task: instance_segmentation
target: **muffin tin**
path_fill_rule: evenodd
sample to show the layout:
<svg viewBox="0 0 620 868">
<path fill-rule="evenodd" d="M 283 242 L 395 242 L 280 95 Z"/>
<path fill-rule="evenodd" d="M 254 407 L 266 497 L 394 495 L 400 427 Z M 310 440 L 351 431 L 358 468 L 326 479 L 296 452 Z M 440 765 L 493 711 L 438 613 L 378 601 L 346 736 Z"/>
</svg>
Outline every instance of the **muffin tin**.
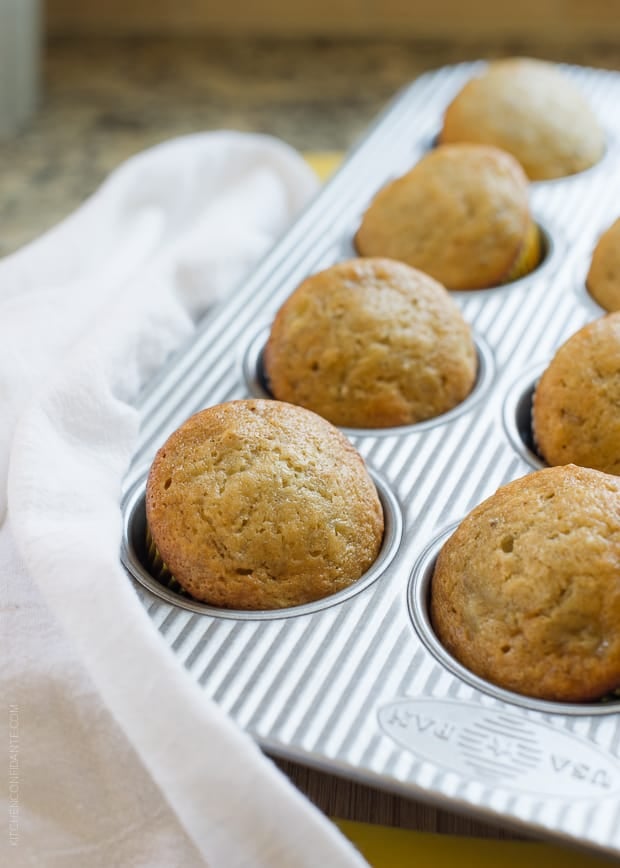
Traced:
<svg viewBox="0 0 620 868">
<path fill-rule="evenodd" d="M 287 234 L 228 301 L 208 314 L 189 345 L 174 357 L 141 397 L 141 439 L 124 487 L 122 560 L 156 629 L 200 686 L 269 752 L 504 825 L 620 855 L 620 700 L 579 705 L 544 702 L 504 691 L 470 674 L 440 646 L 428 617 L 428 589 L 436 552 L 458 521 L 499 486 L 542 465 L 534 450 L 529 424 L 532 388 L 557 347 L 583 324 L 604 313 L 581 287 L 588 260 L 601 227 L 617 216 L 620 181 L 620 74 L 574 67 L 562 68 L 581 88 L 602 121 L 608 139 L 605 158 L 581 175 L 531 185 L 532 213 L 546 235 L 546 259 L 536 271 L 513 283 L 492 289 L 452 293 L 474 331 L 481 366 L 474 393 L 454 411 L 421 424 L 384 430 L 344 429 L 365 460 L 378 486 L 388 526 L 383 547 L 374 567 L 348 590 L 315 604 L 270 613 L 225 611 L 194 602 L 174 584 L 167 586 L 148 574 L 144 550 L 144 493 L 146 473 L 157 448 L 192 412 L 222 401 L 266 393 L 261 354 L 271 319 L 286 297 L 311 273 L 355 254 L 351 241 L 371 197 L 387 180 L 408 170 L 434 143 L 445 106 L 481 64 L 463 64 L 427 74 L 401 92 Z"/>
</svg>

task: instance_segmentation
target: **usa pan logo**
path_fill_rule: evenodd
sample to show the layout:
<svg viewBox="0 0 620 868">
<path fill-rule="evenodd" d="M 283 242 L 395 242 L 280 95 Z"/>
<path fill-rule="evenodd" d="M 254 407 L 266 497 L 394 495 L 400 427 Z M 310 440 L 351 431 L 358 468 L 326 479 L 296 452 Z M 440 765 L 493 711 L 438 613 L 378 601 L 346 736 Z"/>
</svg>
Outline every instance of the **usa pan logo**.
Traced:
<svg viewBox="0 0 620 868">
<path fill-rule="evenodd" d="M 572 798 L 600 799 L 620 793 L 620 761 L 592 743 L 561 729 L 509 712 L 466 703 L 443 700 L 422 699 L 397 701 L 381 707 L 378 716 L 381 729 L 402 747 L 443 769 L 491 786 L 539 795 Z"/>
</svg>

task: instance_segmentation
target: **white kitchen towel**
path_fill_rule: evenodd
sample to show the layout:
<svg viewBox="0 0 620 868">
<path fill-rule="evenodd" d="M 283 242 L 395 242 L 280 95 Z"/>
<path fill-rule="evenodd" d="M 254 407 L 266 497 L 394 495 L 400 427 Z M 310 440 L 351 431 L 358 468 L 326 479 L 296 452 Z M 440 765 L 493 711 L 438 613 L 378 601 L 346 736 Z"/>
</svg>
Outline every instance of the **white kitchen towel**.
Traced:
<svg viewBox="0 0 620 868">
<path fill-rule="evenodd" d="M 83 207 L 46 236 L 0 263 L 0 507 L 4 513 L 5 477 L 9 511 L 0 530 L 2 661 L 0 688 L 6 707 L 7 831 L 2 846 L 12 866 L 194 868 L 280 868 L 366 865 L 354 849 L 197 687 L 154 629 L 118 561 L 121 526 L 119 507 L 120 484 L 135 446 L 139 418 L 132 404 L 141 386 L 191 332 L 194 320 L 215 300 L 229 293 L 317 188 L 315 178 L 294 150 L 268 137 L 223 132 L 189 136 L 153 148 L 122 165 Z"/>
</svg>

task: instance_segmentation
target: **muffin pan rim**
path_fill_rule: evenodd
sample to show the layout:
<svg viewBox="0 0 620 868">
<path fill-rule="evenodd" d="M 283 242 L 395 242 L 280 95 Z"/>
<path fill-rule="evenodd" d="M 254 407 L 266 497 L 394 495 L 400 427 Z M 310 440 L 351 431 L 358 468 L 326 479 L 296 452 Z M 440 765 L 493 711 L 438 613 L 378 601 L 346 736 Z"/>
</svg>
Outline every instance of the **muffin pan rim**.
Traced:
<svg viewBox="0 0 620 868">
<path fill-rule="evenodd" d="M 516 290 L 527 283 L 544 277 L 546 272 L 558 264 L 565 242 L 562 236 L 561 229 L 557 226 L 536 208 L 532 206 L 530 201 L 530 214 L 542 237 L 542 257 L 537 265 L 529 272 L 506 282 L 485 287 L 476 287 L 468 289 L 455 289 L 447 287 L 441 284 L 450 295 L 456 297 L 469 297 L 474 295 L 508 291 L 512 289 Z M 358 252 L 355 243 L 355 237 L 363 219 L 364 213 L 371 204 L 372 198 L 364 207 L 361 214 L 355 223 L 355 231 L 341 240 L 341 247 L 345 246 L 349 253 L 337 261 L 344 261 L 355 259 L 364 259 L 383 258 L 376 256 L 364 256 Z M 395 259 L 395 263 L 402 260 Z"/>
<path fill-rule="evenodd" d="M 140 477 L 127 492 L 121 504 L 123 523 L 120 558 L 122 563 L 136 581 L 158 598 L 175 607 L 200 615 L 221 619 L 245 621 L 261 621 L 285 619 L 310 615 L 343 603 L 367 589 L 384 575 L 398 555 L 404 528 L 401 504 L 387 481 L 370 467 L 366 467 L 376 487 L 384 515 L 384 533 L 380 549 L 376 559 L 369 569 L 358 579 L 342 590 L 312 602 L 290 607 L 265 610 L 242 610 L 215 606 L 196 600 L 189 595 L 181 594 L 169 588 L 152 575 L 140 556 L 134 541 L 134 524 L 142 520 L 146 528 L 146 517 L 143 518 L 147 477 L 148 473 Z"/>
<path fill-rule="evenodd" d="M 566 241 L 559 226 L 545 215 L 541 215 L 538 209 L 532 207 L 531 214 L 533 219 L 542 235 L 543 241 L 543 257 L 535 268 L 526 274 L 504 283 L 487 287 L 462 290 L 449 289 L 449 293 L 456 298 L 466 298 L 478 295 L 484 298 L 487 294 L 504 293 L 517 290 L 532 282 L 545 278 L 547 273 L 557 266 L 566 247 Z"/>
<path fill-rule="evenodd" d="M 523 403 L 530 402 L 528 418 L 531 436 L 534 443 L 532 403 L 537 383 L 550 361 L 540 362 L 520 373 L 518 377 L 507 387 L 504 398 L 502 410 L 502 417 L 504 430 L 513 448 L 535 471 L 549 466 L 546 461 L 530 448 L 523 438 L 520 431 L 519 418 Z"/>
<path fill-rule="evenodd" d="M 478 360 L 478 372 L 474 386 L 471 391 L 459 404 L 442 414 L 419 422 L 406 425 L 383 428 L 353 428 L 345 426 L 335 426 L 349 437 L 402 437 L 424 431 L 442 424 L 447 424 L 475 407 L 478 403 L 491 388 L 495 378 L 495 361 L 492 349 L 483 337 L 472 333 Z M 261 384 L 265 377 L 262 367 L 262 356 L 271 325 L 262 325 L 250 338 L 241 358 L 242 376 L 251 397 L 278 400 Z"/>
</svg>

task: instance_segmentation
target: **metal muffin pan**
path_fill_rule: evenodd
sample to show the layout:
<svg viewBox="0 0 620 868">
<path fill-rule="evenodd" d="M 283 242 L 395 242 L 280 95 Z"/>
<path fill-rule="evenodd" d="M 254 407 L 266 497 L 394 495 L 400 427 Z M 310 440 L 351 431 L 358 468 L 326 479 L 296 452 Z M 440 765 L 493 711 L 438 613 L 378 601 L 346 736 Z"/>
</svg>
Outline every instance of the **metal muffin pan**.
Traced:
<svg viewBox="0 0 620 868">
<path fill-rule="evenodd" d="M 442 539 L 464 515 L 503 484 L 539 467 L 527 429 L 533 384 L 560 344 L 602 311 L 579 287 L 601 227 L 614 218 L 620 181 L 620 74 L 592 69 L 563 67 L 585 94 L 607 130 L 607 151 L 601 163 L 580 175 L 531 185 L 531 210 L 547 236 L 547 257 L 537 271 L 509 285 L 480 291 L 452 293 L 476 337 L 481 368 L 475 393 L 456 410 L 430 423 L 387 430 L 345 430 L 377 481 L 388 522 L 388 537 L 377 565 L 348 593 L 336 595 L 324 605 L 270 613 L 229 612 L 201 605 L 150 577 L 142 562 L 144 475 L 158 447 L 192 412 L 219 402 L 263 393 L 260 357 L 268 327 L 280 305 L 306 276 L 354 254 L 352 240 L 365 208 L 382 184 L 416 164 L 435 138 L 447 103 L 482 64 L 451 66 L 423 76 L 397 95 L 334 177 L 239 289 L 203 320 L 192 342 L 176 355 L 145 391 L 140 403 L 142 425 L 139 446 L 124 484 L 122 560 L 152 623 L 203 690 L 269 752 L 456 811 L 460 811 L 540 837 L 548 837 L 620 856 L 620 716 L 618 703 L 571 705 L 538 701 L 504 691 L 478 679 L 449 657 L 434 637 L 427 609 L 429 576 Z"/>
</svg>

